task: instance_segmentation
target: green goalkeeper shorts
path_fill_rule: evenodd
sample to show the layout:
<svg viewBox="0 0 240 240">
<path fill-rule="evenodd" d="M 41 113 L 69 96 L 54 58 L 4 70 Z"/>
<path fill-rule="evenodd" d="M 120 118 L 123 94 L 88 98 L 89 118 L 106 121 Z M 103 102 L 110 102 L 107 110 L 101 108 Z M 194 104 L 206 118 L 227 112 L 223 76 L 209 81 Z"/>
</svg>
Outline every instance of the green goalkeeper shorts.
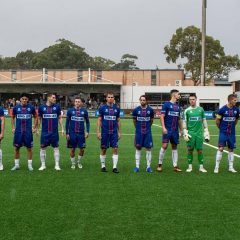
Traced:
<svg viewBox="0 0 240 240">
<path fill-rule="evenodd" d="M 195 133 L 189 132 L 189 135 L 191 135 L 191 137 L 189 141 L 187 143 L 187 147 L 190 148 L 194 149 L 195 148 L 197 150 L 202 150 L 203 148 L 203 136 L 201 132 L 201 134 L 197 134 Z"/>
</svg>

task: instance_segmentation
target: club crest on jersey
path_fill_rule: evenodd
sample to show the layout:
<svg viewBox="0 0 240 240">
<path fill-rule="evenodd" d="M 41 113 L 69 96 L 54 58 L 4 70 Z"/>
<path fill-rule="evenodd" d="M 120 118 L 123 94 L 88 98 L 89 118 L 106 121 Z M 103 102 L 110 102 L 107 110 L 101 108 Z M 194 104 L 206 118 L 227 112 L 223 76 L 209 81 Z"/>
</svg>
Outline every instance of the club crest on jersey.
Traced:
<svg viewBox="0 0 240 240">
<path fill-rule="evenodd" d="M 46 111 L 46 107 L 44 107 L 43 110 Z"/>
<path fill-rule="evenodd" d="M 32 109 L 28 108 L 26 109 L 29 111 Z"/>
<path fill-rule="evenodd" d="M 84 112 L 82 110 L 81 114 L 84 115 Z"/>
<path fill-rule="evenodd" d="M 147 111 L 147 114 L 150 114 L 150 111 Z"/>
<path fill-rule="evenodd" d="M 108 112 L 108 109 L 105 109 L 105 112 Z"/>
<path fill-rule="evenodd" d="M 17 111 L 21 111 L 19 107 L 17 110 Z"/>
<path fill-rule="evenodd" d="M 138 111 L 139 116 L 141 113 L 141 111 Z"/>
<path fill-rule="evenodd" d="M 75 114 L 75 111 L 72 111 L 72 114 Z"/>
<path fill-rule="evenodd" d="M 56 107 L 53 107 L 53 110 L 56 110 Z"/>
</svg>

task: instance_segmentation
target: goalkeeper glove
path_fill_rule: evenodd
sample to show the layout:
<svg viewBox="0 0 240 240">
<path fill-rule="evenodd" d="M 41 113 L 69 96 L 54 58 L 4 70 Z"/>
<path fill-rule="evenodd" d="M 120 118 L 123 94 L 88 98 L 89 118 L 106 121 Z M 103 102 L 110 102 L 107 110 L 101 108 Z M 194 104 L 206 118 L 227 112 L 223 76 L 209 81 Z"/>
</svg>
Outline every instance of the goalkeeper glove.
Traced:
<svg viewBox="0 0 240 240">
<path fill-rule="evenodd" d="M 190 140 L 191 136 L 191 135 L 188 134 L 188 130 L 187 129 L 183 129 L 183 137 L 186 142 L 188 142 Z"/>
<path fill-rule="evenodd" d="M 205 128 L 204 131 L 204 138 L 206 142 L 209 142 L 210 138 L 210 136 L 209 132 L 207 128 Z"/>
</svg>

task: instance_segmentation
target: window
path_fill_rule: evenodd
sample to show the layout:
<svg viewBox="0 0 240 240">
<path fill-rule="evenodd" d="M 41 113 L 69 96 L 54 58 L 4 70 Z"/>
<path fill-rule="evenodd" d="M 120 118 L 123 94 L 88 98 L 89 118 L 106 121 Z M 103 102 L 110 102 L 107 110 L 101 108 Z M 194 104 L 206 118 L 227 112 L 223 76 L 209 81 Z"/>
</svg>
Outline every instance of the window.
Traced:
<svg viewBox="0 0 240 240">
<path fill-rule="evenodd" d="M 15 70 L 11 70 L 11 79 L 12 81 L 16 81 L 17 79 L 17 71 Z"/>
<path fill-rule="evenodd" d="M 98 82 L 102 80 L 102 71 L 97 71 L 96 74 L 97 74 L 97 78 L 96 81 Z"/>
<path fill-rule="evenodd" d="M 156 86 L 156 82 L 157 78 L 156 72 L 157 71 L 153 70 L 151 72 L 151 84 L 152 86 Z"/>
<path fill-rule="evenodd" d="M 82 82 L 83 80 L 83 71 L 82 70 L 78 70 L 77 80 L 78 82 Z"/>
</svg>

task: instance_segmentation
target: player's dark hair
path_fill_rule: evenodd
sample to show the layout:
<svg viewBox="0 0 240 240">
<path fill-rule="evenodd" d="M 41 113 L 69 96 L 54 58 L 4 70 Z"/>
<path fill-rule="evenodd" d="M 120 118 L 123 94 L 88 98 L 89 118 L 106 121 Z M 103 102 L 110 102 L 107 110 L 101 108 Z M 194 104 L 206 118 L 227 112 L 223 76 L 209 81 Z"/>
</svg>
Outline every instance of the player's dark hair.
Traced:
<svg viewBox="0 0 240 240">
<path fill-rule="evenodd" d="M 141 95 L 139 98 L 140 101 L 142 97 L 145 98 L 146 101 L 148 101 L 147 96 L 145 95 Z"/>
<path fill-rule="evenodd" d="M 80 99 L 82 103 L 85 103 L 85 100 L 79 96 L 77 96 L 74 98 L 74 100 L 79 99 Z"/>
<path fill-rule="evenodd" d="M 237 98 L 237 95 L 235 94 L 232 94 L 228 95 L 228 101 L 230 101 L 234 98 Z"/>
<path fill-rule="evenodd" d="M 29 98 L 27 93 L 22 93 L 20 96 L 20 98 L 25 97 Z"/>
<path fill-rule="evenodd" d="M 189 99 L 191 97 L 193 97 L 197 98 L 196 93 L 190 93 L 189 95 Z"/>
<path fill-rule="evenodd" d="M 174 93 L 178 93 L 180 91 L 176 89 L 172 89 L 170 92 L 170 96 L 171 95 Z"/>
<path fill-rule="evenodd" d="M 110 90 L 105 93 L 105 97 L 107 97 L 109 95 L 113 95 L 114 97 L 114 92 Z"/>
</svg>

